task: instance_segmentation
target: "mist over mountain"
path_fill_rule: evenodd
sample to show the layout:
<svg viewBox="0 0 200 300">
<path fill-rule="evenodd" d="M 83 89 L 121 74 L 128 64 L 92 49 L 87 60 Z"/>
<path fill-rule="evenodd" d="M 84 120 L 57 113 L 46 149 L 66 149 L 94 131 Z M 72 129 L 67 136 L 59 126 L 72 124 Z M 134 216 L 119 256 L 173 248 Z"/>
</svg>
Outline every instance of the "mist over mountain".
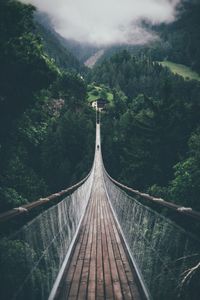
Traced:
<svg viewBox="0 0 200 300">
<path fill-rule="evenodd" d="M 184 64 L 190 67 L 199 73 L 200 73 L 200 60 L 199 62 L 200 52 L 200 1 L 196 0 L 190 1 L 186 0 L 181 2 L 182 4 L 179 10 L 179 15 L 176 21 L 171 24 L 167 25 L 163 25 L 157 28 L 157 30 L 164 45 L 168 46 L 167 47 L 165 55 L 168 59 L 174 61 L 178 63 Z"/>
<path fill-rule="evenodd" d="M 45 42 L 47 36 L 51 35 L 51 39 L 52 39 L 56 42 L 57 40 L 57 45 L 53 44 L 56 48 L 60 46 L 60 48 L 64 48 L 65 50 L 63 51 L 70 51 L 76 59 L 82 63 L 83 63 L 91 56 L 99 50 L 99 47 L 87 43 L 83 43 L 73 40 L 75 39 L 69 39 L 65 38 L 55 31 L 54 27 L 48 14 L 38 11 L 36 11 L 34 15 L 36 23 L 39 24 L 40 29 L 39 30 Z"/>
<path fill-rule="evenodd" d="M 118 0 L 117 3 L 113 0 L 106 1 L 108 0 L 97 1 L 85 0 L 84 2 L 80 0 L 76 1 L 62 0 L 57 1 L 49 0 L 45 0 L 41 1 L 37 0 L 20 0 L 25 3 L 30 3 L 36 6 L 40 11 L 48 14 L 55 30 L 65 38 L 74 40 L 83 43 L 95 44 L 96 46 L 119 44 L 142 44 L 150 41 L 156 39 L 156 35 L 152 32 L 146 29 L 143 25 L 143 21 L 145 20 L 152 24 L 169 23 L 173 21 L 176 17 L 176 10 L 177 6 L 180 2 L 180 0 L 164 0 L 160 1 L 154 0 L 143 0 L 139 1 L 135 0 Z"/>
<path fill-rule="evenodd" d="M 138 205 L 140 200 L 136 191 L 138 204 L 133 208 L 128 201 L 127 210 L 123 210 L 123 216 L 127 213 L 130 219 L 126 219 L 131 227 L 128 235 L 136 232 L 139 247 L 136 256 L 140 257 L 144 256 L 147 262 L 147 270 L 144 277 L 155 285 L 155 291 L 166 293 L 166 297 L 152 296 L 153 299 L 199 300 L 200 288 L 200 268 L 198 250 L 192 255 L 193 245 L 171 232 L 171 221 L 167 225 L 166 230 L 158 213 L 162 213 L 161 208 L 145 200 L 147 193 L 179 205 L 179 213 L 200 215 L 200 75 L 200 15 L 200 0 L 103 0 L 98 2 L 94 0 L 77 1 L 69 0 L 0 0 L 0 190 L 0 221 L 4 220 L 0 237 L 0 283 L 0 298 L 5 300 L 16 299 L 47 299 L 53 280 L 49 283 L 51 272 L 56 275 L 56 265 L 62 265 L 56 251 L 58 237 L 62 236 L 62 230 L 57 234 L 56 228 L 61 229 L 59 219 L 70 220 L 64 226 L 64 231 L 71 230 L 72 212 L 76 210 L 73 201 L 71 210 L 70 201 L 76 199 L 72 197 L 62 198 L 64 189 L 75 184 L 89 174 L 94 161 L 94 150 L 103 155 L 104 164 L 107 171 L 116 180 L 126 185 L 143 192 L 144 199 L 140 203 L 150 207 L 144 214 Z M 51 205 L 50 201 L 55 196 L 66 202 L 67 214 L 60 214 L 55 206 L 57 217 L 52 219 L 48 213 L 43 214 L 45 224 L 55 219 L 55 226 L 48 226 L 55 234 L 51 235 L 39 224 L 33 227 L 25 226 L 23 234 L 19 228 L 26 224 Z M 197 236 L 195 243 L 199 240 L 200 225 L 195 220 L 194 224 L 178 217 L 177 224 Z M 156 245 L 162 244 L 165 236 L 168 245 L 171 237 L 176 238 L 175 248 L 178 243 L 181 251 L 164 247 L 162 254 Z M 98 119 L 101 127 L 101 153 L 95 145 L 95 126 Z M 26 228 L 33 228 L 33 245 L 37 239 L 39 247 L 33 250 Z M 107 102 L 100 114 L 92 107 L 94 103 Z M 176 222 L 175 211 L 169 214 L 165 208 L 162 215 Z M 44 208 L 31 211 L 26 209 L 33 206 L 36 199 Z M 45 242 L 35 237 L 35 230 L 48 238 Z M 23 213 L 18 220 L 6 220 L 5 216 L 12 216 Z M 59 248 L 64 260 L 63 246 L 65 242 L 62 238 Z M 157 265 L 161 265 L 161 271 L 152 276 L 153 272 Z M 158 254 L 158 263 L 153 264 L 153 253 Z M 55 263 L 48 265 L 46 258 L 51 260 L 55 253 Z M 148 218 L 155 208 L 157 219 Z M 175 287 L 173 273 L 180 276 Z M 125 208 L 120 195 L 118 203 L 120 207 Z M 67 293 L 74 289 L 70 280 Z M 181 256 L 171 260 L 170 253 Z M 44 243 L 51 250 L 47 252 L 43 247 Z M 137 211 L 134 219 L 131 214 L 133 210 Z M 32 6 L 24 3 L 36 4 L 37 10 Z M 28 236 L 27 243 L 20 239 Z M 150 239 L 156 249 L 150 247 Z M 173 288 L 167 286 L 167 282 L 172 283 Z M 132 219 L 138 221 L 133 227 Z M 142 250 L 141 244 L 148 246 Z M 101 191 L 95 188 L 96 195 Z M 124 292 L 122 288 L 122 297 L 126 297 Z M 95 278 L 95 287 L 99 283 Z M 55 200 L 52 205 L 58 205 Z M 161 276 L 167 276 L 167 281 Z M 157 278 L 161 283 L 159 288 Z"/>
<path fill-rule="evenodd" d="M 51 25 L 51 23 L 50 23 L 47 15 L 42 13 L 37 13 L 34 15 L 34 19 L 36 27 L 36 31 L 40 36 L 41 37 L 45 52 L 50 56 L 61 69 L 71 71 L 80 72 L 84 71 L 84 67 L 81 63 L 69 49 L 62 42 L 63 38 L 57 33 L 55 31 Z"/>
<path fill-rule="evenodd" d="M 172 22 L 168 24 L 162 23 L 163 24 L 152 25 L 147 22 L 143 24 L 152 31 L 158 38 L 155 40 L 145 44 L 146 45 L 115 45 L 106 50 L 104 55 L 101 59 L 101 62 L 104 58 L 112 56 L 116 52 L 125 49 L 133 53 L 137 56 L 145 55 L 152 58 L 152 60 L 156 61 L 160 61 L 167 60 L 180 64 L 185 65 L 197 72 L 200 73 L 200 63 L 199 59 L 200 55 L 200 1 L 196 0 L 183 0 L 177 7 L 177 14 L 176 19 Z"/>
<path fill-rule="evenodd" d="M 134 51 L 135 54 L 139 55 L 144 54 L 151 57 L 154 61 L 158 61 L 167 60 L 172 61 L 176 63 L 185 65 L 200 73 L 200 64 L 199 60 L 200 54 L 200 1 L 196 0 L 183 0 L 177 8 L 177 17 L 175 21 L 169 24 L 164 24 L 155 25 L 151 26 L 151 30 L 160 38 L 155 41 L 151 42 L 145 45 L 141 45 L 137 47 L 131 48 L 129 45 L 129 50 Z"/>
</svg>

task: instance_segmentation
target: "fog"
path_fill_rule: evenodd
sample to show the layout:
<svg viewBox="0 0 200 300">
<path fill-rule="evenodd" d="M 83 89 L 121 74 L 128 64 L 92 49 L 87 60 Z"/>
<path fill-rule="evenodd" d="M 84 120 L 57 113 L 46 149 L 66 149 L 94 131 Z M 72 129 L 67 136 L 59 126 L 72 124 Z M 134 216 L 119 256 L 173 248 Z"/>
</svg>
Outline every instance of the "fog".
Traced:
<svg viewBox="0 0 200 300">
<path fill-rule="evenodd" d="M 73 39 L 80 42 L 85 42 L 98 45 L 121 44 L 139 44 L 144 43 L 156 38 L 152 33 L 143 28 L 142 21 L 147 21 L 152 24 L 167 23 L 172 22 L 176 16 L 176 8 L 180 0 L 97 0 L 20 0 L 25 3 L 30 3 L 37 7 L 39 10 L 48 14 L 54 27 L 54 29 L 64 37 L 69 39 Z"/>
</svg>

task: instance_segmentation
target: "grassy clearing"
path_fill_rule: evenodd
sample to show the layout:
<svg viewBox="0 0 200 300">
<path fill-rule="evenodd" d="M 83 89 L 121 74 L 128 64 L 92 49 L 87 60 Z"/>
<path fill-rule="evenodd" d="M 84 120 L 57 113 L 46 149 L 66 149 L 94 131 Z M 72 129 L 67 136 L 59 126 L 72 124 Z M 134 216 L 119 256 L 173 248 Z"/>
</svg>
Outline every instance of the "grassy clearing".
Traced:
<svg viewBox="0 0 200 300">
<path fill-rule="evenodd" d="M 96 99 L 99 97 L 95 95 L 91 92 L 88 92 L 87 94 L 87 98 L 88 102 L 92 102 L 96 100 Z"/>
<path fill-rule="evenodd" d="M 110 92 L 108 92 L 107 95 L 107 100 L 110 102 L 114 101 L 113 100 L 113 94 Z"/>
<path fill-rule="evenodd" d="M 167 67 L 171 70 L 172 73 L 177 74 L 183 77 L 187 80 L 199 80 L 200 82 L 200 76 L 195 72 L 191 70 L 192 69 L 186 66 L 181 64 L 177 64 L 169 61 L 162 61 L 160 62 L 159 62 L 162 66 Z"/>
<path fill-rule="evenodd" d="M 113 95 L 112 91 L 108 88 L 102 85 L 101 86 L 97 86 L 93 84 L 92 84 L 88 86 L 87 99 L 89 103 L 90 103 L 94 101 L 99 98 L 103 98 L 107 99 L 111 104 L 113 100 Z"/>
</svg>

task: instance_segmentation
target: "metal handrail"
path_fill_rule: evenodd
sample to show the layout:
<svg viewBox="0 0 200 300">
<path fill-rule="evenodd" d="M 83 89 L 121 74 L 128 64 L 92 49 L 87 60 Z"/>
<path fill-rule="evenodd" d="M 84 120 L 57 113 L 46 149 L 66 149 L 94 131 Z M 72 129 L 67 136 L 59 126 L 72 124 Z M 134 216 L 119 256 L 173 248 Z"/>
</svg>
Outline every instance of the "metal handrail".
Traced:
<svg viewBox="0 0 200 300">
<path fill-rule="evenodd" d="M 104 166 L 104 171 L 110 180 L 118 186 L 145 199 L 146 200 L 151 201 L 151 202 L 159 205 L 172 210 L 181 215 L 185 215 L 190 217 L 196 220 L 200 221 L 200 212 L 194 210 L 190 207 L 186 207 L 175 204 L 167 201 L 161 198 L 158 198 L 150 195 L 146 193 L 143 193 L 139 191 L 122 184 L 114 179 L 109 175 Z"/>
<path fill-rule="evenodd" d="M 94 160 L 90 171 L 88 175 L 79 182 L 72 186 L 59 192 L 52 194 L 44 198 L 41 198 L 37 200 L 19 207 L 14 208 L 5 212 L 0 214 L 0 224 L 14 218 L 15 217 L 27 213 L 33 209 L 41 206 L 54 200 L 58 199 L 58 198 L 67 194 L 73 191 L 82 185 L 89 177 L 92 171 L 94 164 Z M 95 148 L 96 150 L 96 145 Z"/>
<path fill-rule="evenodd" d="M 88 175 L 79 182 L 72 186 L 59 192 L 52 194 L 44 198 L 40 198 L 37 200 L 19 207 L 14 208 L 5 212 L 0 214 L 0 223 L 2 223 L 14 218 L 15 217 L 27 213 L 33 209 L 41 206 L 52 201 L 54 201 L 58 199 L 60 197 L 72 192 L 83 184 L 89 177 L 91 173 L 92 169 L 91 170 Z"/>
</svg>

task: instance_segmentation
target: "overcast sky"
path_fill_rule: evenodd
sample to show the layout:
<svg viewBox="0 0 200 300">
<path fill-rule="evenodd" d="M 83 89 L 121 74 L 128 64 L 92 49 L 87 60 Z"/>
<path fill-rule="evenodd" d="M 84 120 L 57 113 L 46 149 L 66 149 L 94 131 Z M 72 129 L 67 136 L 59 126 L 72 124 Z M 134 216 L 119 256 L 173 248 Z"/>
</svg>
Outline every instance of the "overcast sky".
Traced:
<svg viewBox="0 0 200 300">
<path fill-rule="evenodd" d="M 74 39 L 81 42 L 88 42 L 94 44 L 105 45 L 103 44 L 127 43 L 136 44 L 145 42 L 150 40 L 154 37 L 149 33 L 140 27 L 141 20 L 145 19 L 153 23 L 170 22 L 174 20 L 176 13 L 176 7 L 180 0 L 20 0 L 25 3 L 30 3 L 36 6 L 39 10 L 47 13 L 50 17 L 56 31 L 60 33 L 63 37 Z"/>
</svg>

